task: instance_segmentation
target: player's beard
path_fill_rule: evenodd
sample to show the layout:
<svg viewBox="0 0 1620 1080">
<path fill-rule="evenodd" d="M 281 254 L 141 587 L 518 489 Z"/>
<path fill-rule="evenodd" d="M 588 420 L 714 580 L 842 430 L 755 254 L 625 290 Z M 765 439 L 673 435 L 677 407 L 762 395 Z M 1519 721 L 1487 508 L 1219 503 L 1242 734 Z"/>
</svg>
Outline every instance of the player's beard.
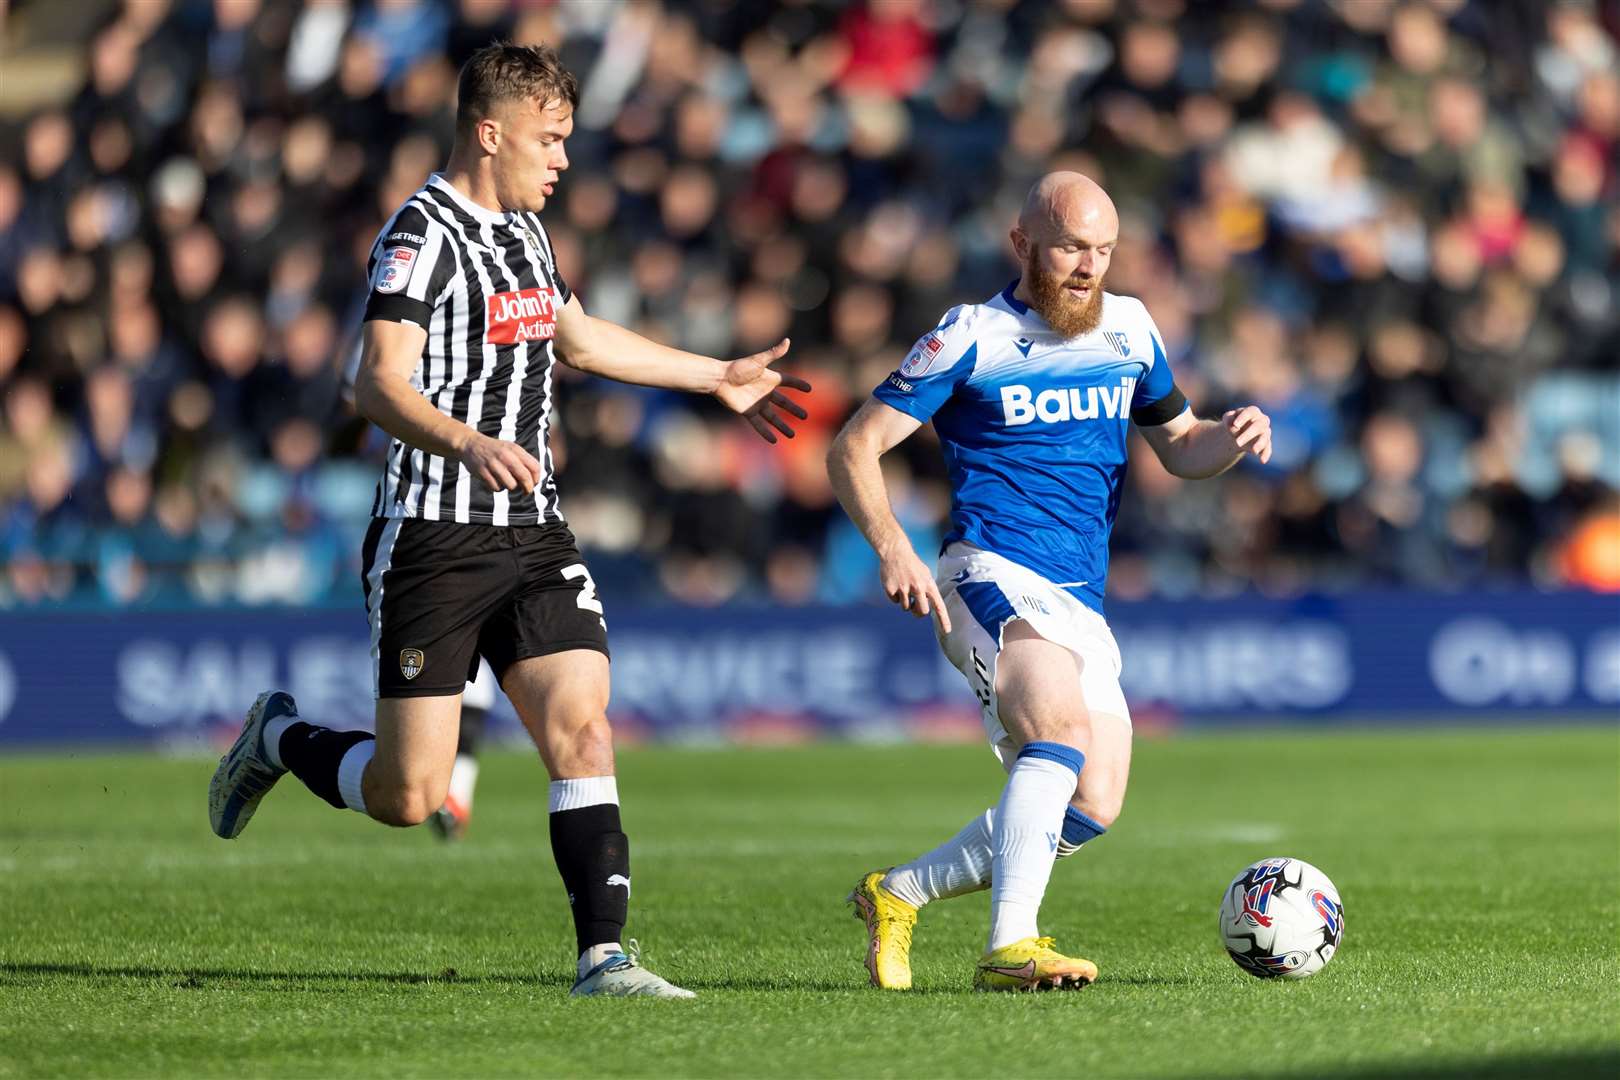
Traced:
<svg viewBox="0 0 1620 1080">
<path fill-rule="evenodd" d="M 1023 268 L 1032 306 L 1063 339 L 1067 340 L 1090 332 L 1098 326 L 1102 315 L 1103 279 L 1044 273 L 1037 265 L 1033 252 Z M 1091 285 L 1092 291 L 1087 301 L 1079 301 L 1069 295 L 1065 289 L 1070 283 Z"/>
</svg>

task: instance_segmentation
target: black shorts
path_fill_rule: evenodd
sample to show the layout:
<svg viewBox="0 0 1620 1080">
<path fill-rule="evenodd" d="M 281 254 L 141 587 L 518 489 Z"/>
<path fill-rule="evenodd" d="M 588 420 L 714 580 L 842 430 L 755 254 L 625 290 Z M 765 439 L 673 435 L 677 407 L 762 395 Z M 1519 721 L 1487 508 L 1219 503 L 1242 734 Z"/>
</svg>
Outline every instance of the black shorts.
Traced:
<svg viewBox="0 0 1620 1080">
<path fill-rule="evenodd" d="M 567 525 L 491 526 L 404 518 L 372 520 L 365 539 L 362 572 L 371 637 L 375 697 L 454 696 L 476 675 L 480 653 L 499 677 L 515 661 L 578 648 L 608 652 L 603 608 Z"/>
</svg>

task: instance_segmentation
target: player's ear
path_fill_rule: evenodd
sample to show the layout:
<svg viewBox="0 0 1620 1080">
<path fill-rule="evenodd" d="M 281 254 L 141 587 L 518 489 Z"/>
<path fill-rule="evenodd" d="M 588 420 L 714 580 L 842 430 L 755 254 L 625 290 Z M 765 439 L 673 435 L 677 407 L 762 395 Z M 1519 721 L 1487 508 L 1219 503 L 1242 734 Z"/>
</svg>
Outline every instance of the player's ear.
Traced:
<svg viewBox="0 0 1620 1080">
<path fill-rule="evenodd" d="M 491 117 L 484 117 L 477 122 L 475 133 L 478 144 L 485 153 L 494 154 L 498 151 L 501 135 L 501 127 L 499 121 Z"/>
<path fill-rule="evenodd" d="M 1015 252 L 1021 261 L 1027 258 L 1029 240 L 1020 225 L 1016 225 L 1008 232 Z"/>
</svg>

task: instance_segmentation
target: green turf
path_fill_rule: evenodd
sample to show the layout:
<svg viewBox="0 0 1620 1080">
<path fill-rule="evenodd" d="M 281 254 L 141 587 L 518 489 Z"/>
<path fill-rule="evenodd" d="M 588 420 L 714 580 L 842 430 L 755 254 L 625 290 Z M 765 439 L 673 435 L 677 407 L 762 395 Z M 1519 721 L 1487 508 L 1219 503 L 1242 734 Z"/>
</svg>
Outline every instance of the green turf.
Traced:
<svg viewBox="0 0 1620 1080">
<path fill-rule="evenodd" d="M 1620 1074 L 1620 739 L 1613 729 L 1588 731 L 1256 734 L 1139 743 L 1127 813 L 1110 835 L 1057 866 L 1042 925 L 1103 969 L 1099 984 L 1079 993 L 988 997 L 967 992 L 988 909 L 983 893 L 925 910 L 916 941 L 917 990 L 903 995 L 864 989 L 861 930 L 840 901 L 858 874 L 933 845 L 996 797 L 1000 772 L 983 747 L 822 747 L 768 751 L 646 750 L 623 753 L 620 768 L 634 858 L 632 927 L 654 969 L 702 993 L 694 1003 L 567 999 L 572 963 L 566 906 L 547 851 L 544 776 L 531 757 L 510 752 L 487 759 L 473 835 L 450 850 L 422 830 L 391 831 L 321 804 L 290 779 L 274 791 L 243 838 L 227 844 L 208 834 L 204 793 L 212 762 L 138 756 L 13 756 L 0 764 L 0 1075 L 773 1076 L 1476 1076 Z M 1247 862 L 1278 853 L 1308 858 L 1334 877 L 1347 908 L 1346 944 L 1326 972 L 1302 983 L 1260 982 L 1240 973 L 1217 945 L 1214 914 L 1223 886 Z"/>
</svg>

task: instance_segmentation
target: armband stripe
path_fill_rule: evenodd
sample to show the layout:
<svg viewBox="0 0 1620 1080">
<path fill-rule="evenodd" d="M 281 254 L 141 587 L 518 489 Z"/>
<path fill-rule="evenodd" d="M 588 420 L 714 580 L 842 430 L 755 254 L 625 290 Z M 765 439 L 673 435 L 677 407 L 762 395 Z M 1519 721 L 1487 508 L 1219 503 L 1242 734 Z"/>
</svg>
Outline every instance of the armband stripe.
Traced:
<svg viewBox="0 0 1620 1080">
<path fill-rule="evenodd" d="M 1179 387 L 1172 385 L 1171 390 L 1159 400 L 1137 409 L 1132 409 L 1131 418 L 1138 426 L 1146 427 L 1162 425 L 1180 415 L 1187 407 L 1187 399 Z"/>
</svg>

